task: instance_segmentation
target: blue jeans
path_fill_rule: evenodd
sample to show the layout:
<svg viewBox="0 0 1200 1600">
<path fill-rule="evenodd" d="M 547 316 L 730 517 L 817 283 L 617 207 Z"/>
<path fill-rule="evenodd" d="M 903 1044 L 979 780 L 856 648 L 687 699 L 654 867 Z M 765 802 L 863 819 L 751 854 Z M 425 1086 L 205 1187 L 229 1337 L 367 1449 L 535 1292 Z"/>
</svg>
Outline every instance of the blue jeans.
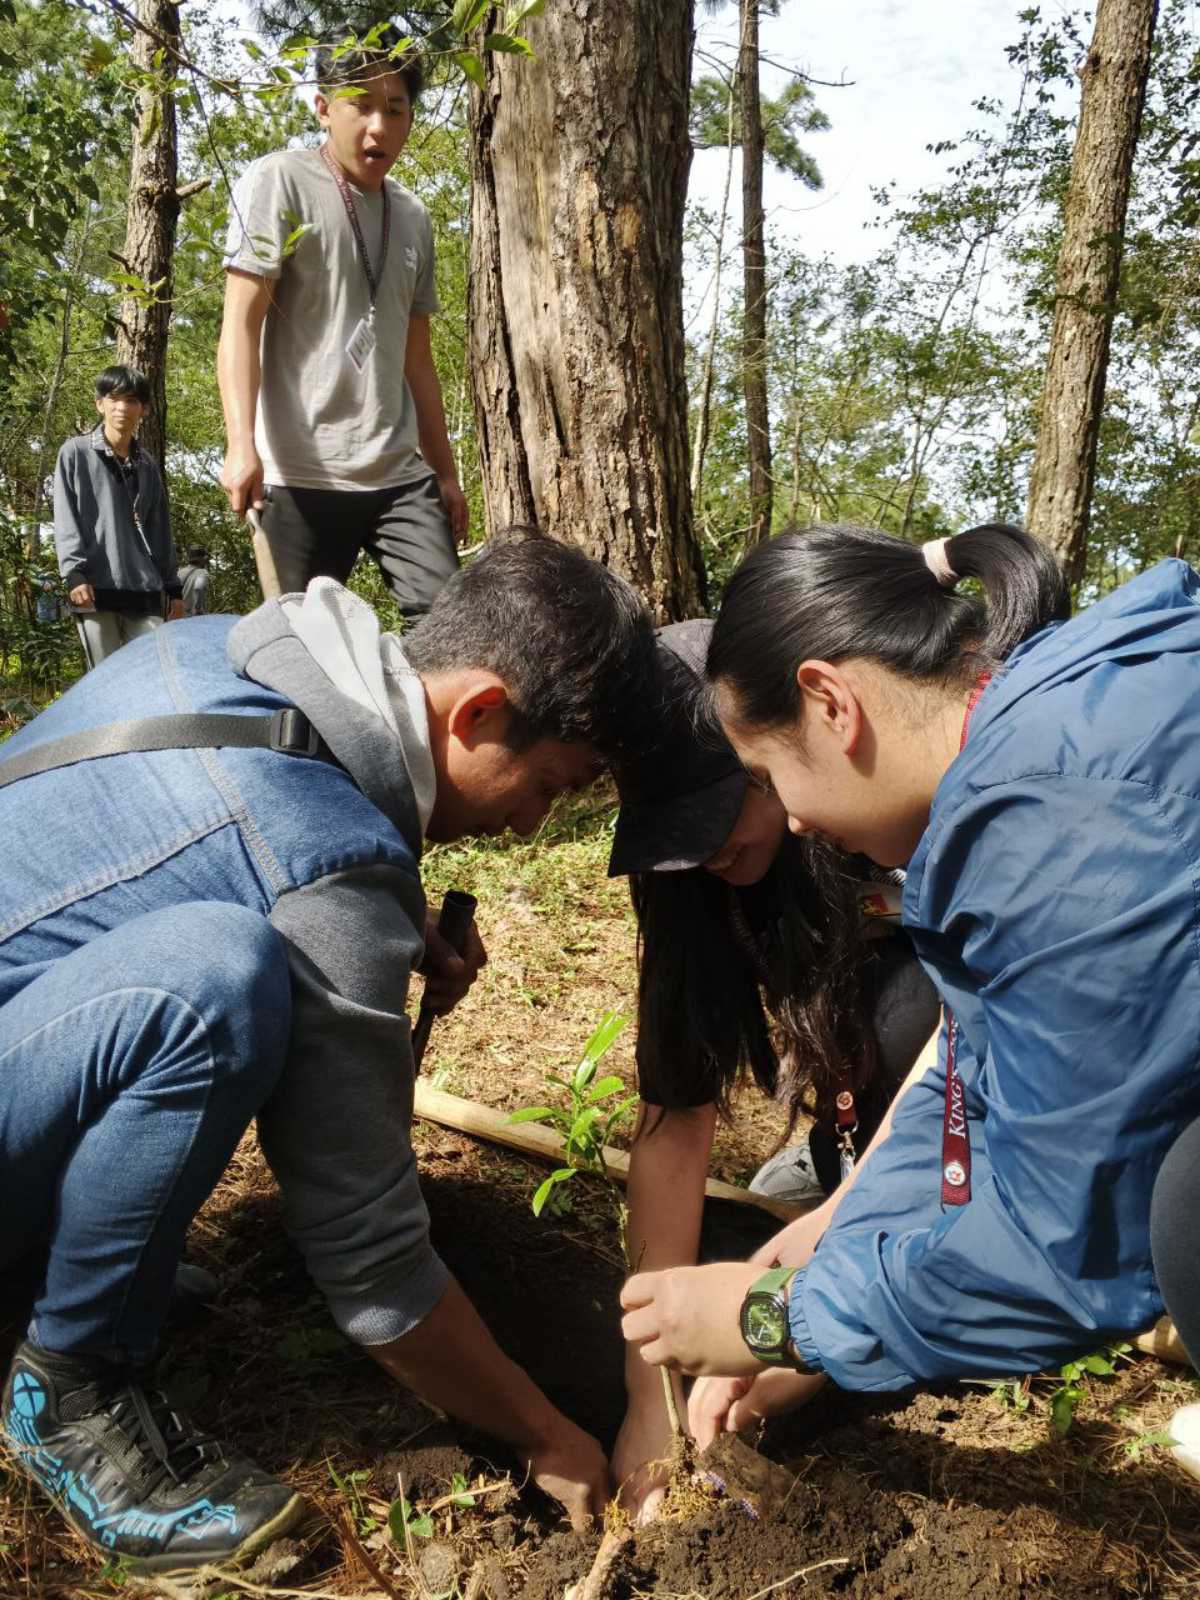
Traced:
<svg viewBox="0 0 1200 1600">
<path fill-rule="evenodd" d="M 48 962 L 0 1008 L 0 1263 L 49 1242 L 49 1260 L 29 1328 L 29 1338 L 47 1350 L 141 1362 L 153 1355 L 187 1228 L 220 1177 L 245 1128 L 274 1087 L 284 1063 L 290 1029 L 290 988 L 283 945 L 262 915 L 233 903 L 186 902 L 143 913 Z"/>
</svg>

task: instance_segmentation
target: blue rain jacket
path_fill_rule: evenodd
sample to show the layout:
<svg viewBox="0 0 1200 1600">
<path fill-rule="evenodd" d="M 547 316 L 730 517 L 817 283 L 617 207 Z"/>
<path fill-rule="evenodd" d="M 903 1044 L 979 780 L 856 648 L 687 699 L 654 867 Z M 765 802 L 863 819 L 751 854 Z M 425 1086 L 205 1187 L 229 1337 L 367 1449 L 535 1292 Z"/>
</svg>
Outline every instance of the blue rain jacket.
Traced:
<svg viewBox="0 0 1200 1600">
<path fill-rule="evenodd" d="M 841 1204 L 811 1263 L 792 1285 L 792 1332 L 801 1356 L 846 1388 L 889 1390 L 920 1380 L 1037 1371 L 1153 1321 L 1163 1310 L 1150 1259 L 1149 1215 L 1153 1181 L 1166 1152 L 1200 1107 L 1200 577 L 1181 561 L 1165 561 L 1069 621 L 1040 632 L 1016 650 L 976 707 L 965 748 L 943 777 L 908 875 L 903 916 L 923 964 L 956 1018 L 972 1151 L 971 1198 L 965 1206 L 940 1205 L 946 1031 L 937 1065 L 899 1104 L 891 1133 Z"/>
</svg>

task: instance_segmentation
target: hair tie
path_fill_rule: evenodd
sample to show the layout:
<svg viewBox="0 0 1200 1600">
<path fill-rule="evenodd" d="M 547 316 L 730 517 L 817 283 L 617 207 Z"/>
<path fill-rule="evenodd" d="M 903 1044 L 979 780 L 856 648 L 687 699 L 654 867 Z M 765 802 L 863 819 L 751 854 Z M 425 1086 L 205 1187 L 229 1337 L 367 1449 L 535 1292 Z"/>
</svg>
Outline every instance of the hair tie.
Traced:
<svg viewBox="0 0 1200 1600">
<path fill-rule="evenodd" d="M 926 565 L 939 584 L 947 588 L 953 588 L 959 580 L 959 575 L 952 569 L 947 556 L 946 549 L 950 538 L 941 538 L 925 542 L 920 548 Z"/>
</svg>

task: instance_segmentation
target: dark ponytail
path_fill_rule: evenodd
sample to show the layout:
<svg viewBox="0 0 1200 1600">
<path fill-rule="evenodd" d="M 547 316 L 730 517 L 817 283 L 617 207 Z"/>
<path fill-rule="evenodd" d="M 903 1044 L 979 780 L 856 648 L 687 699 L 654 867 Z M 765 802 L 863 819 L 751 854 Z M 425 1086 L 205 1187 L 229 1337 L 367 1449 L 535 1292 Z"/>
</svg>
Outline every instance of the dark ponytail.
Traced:
<svg viewBox="0 0 1200 1600">
<path fill-rule="evenodd" d="M 772 726 L 795 720 L 799 707 L 795 668 L 804 659 L 837 660 L 856 656 L 874 659 L 904 677 L 943 680 L 999 664 L 1025 638 L 1049 622 L 1070 616 L 1070 594 L 1057 562 L 1046 547 L 1018 527 L 997 523 L 976 527 L 944 541 L 945 562 L 957 579 L 977 579 L 984 600 L 963 596 L 941 583 L 926 563 L 921 546 L 869 528 L 846 524 L 825 524 L 781 535 L 756 549 L 732 576 L 713 633 L 707 661 L 708 678 L 733 688 L 741 717 L 750 726 Z"/>
</svg>

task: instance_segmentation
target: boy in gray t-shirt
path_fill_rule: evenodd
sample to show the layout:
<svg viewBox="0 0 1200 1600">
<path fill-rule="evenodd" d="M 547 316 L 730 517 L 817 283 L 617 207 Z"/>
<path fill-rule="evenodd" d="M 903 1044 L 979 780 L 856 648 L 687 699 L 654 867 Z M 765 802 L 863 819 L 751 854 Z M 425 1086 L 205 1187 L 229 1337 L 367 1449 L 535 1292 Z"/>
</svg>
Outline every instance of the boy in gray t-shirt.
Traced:
<svg viewBox="0 0 1200 1600">
<path fill-rule="evenodd" d="M 422 203 L 387 176 L 408 139 L 421 79 L 417 61 L 387 57 L 394 39 L 383 38 L 379 53 L 317 54 L 317 116 L 328 137 L 322 148 L 282 150 L 253 162 L 236 185 L 226 253 L 227 284 L 217 368 L 229 440 L 221 480 L 236 514 L 258 507 L 284 593 L 302 589 L 318 574 L 346 581 L 361 549 L 371 552 L 405 616 L 422 615 L 457 564 L 456 546 L 467 532 L 467 508 L 453 460 L 430 343 L 429 316 L 438 309 L 431 221 Z"/>
</svg>

